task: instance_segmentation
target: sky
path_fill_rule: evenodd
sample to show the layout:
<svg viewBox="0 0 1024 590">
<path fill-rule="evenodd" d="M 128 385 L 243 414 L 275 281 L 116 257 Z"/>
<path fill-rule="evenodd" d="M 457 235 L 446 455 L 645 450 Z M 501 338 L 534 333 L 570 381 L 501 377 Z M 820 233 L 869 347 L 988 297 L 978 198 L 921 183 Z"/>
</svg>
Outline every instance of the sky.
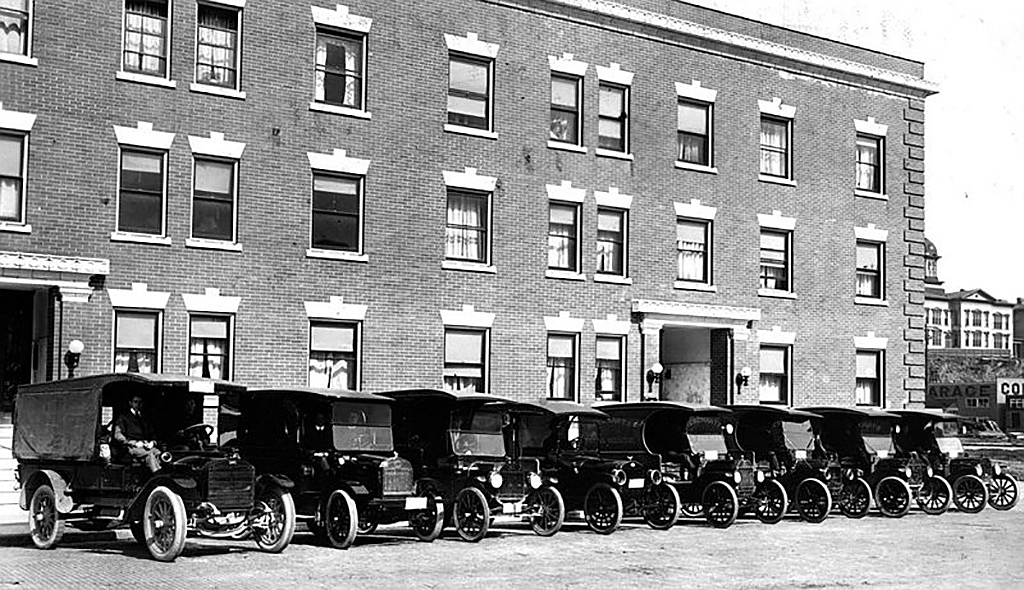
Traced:
<svg viewBox="0 0 1024 590">
<path fill-rule="evenodd" d="M 1024 268 L 1019 257 L 1024 248 L 1024 105 L 1021 100 L 1020 77 L 1024 71 L 1024 2 L 997 0 L 956 1 L 950 0 L 860 0 L 851 3 L 826 0 L 685 0 L 691 3 L 925 62 L 925 78 L 939 86 L 939 93 L 926 99 L 926 236 L 934 243 L 940 256 L 937 272 L 947 291 L 980 288 L 996 298 L 1012 301 L 1024 296 Z"/>
</svg>

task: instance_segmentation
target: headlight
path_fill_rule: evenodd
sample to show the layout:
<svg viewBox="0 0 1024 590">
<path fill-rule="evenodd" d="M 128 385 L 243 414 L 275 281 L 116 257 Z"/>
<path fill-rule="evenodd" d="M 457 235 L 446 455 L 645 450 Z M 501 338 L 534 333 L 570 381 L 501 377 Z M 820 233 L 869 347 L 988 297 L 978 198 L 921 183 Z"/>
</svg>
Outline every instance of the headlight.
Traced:
<svg viewBox="0 0 1024 590">
<path fill-rule="evenodd" d="M 756 473 L 756 479 L 757 483 L 763 483 L 765 480 L 765 475 L 761 470 L 757 470 Z"/>
<path fill-rule="evenodd" d="M 934 471 L 932 467 L 928 466 L 926 469 L 926 473 L 928 478 L 932 478 L 934 475 Z"/>
<path fill-rule="evenodd" d="M 740 484 L 742 480 L 742 476 L 740 472 L 739 471 L 735 471 L 732 475 L 732 479 L 736 484 Z"/>
<path fill-rule="evenodd" d="M 981 465 L 976 463 L 975 468 L 975 472 L 977 476 L 981 477 L 983 474 L 983 469 Z"/>
<path fill-rule="evenodd" d="M 538 489 L 542 484 L 542 480 L 540 476 L 534 472 L 529 475 L 529 484 L 532 489 Z"/>
<path fill-rule="evenodd" d="M 851 481 L 857 478 L 855 470 L 851 469 L 847 469 L 849 470 L 846 470 L 845 475 L 846 479 L 851 480 Z"/>
<path fill-rule="evenodd" d="M 1002 470 L 1000 465 L 995 464 L 997 465 L 993 465 L 993 471 L 996 476 L 1000 475 Z"/>
<path fill-rule="evenodd" d="M 662 481 L 662 475 L 660 471 L 656 470 L 650 470 L 648 473 L 650 480 L 653 485 L 659 485 Z"/>
<path fill-rule="evenodd" d="M 908 479 L 911 477 L 912 473 L 911 469 L 909 466 L 905 466 L 903 470 L 904 474 Z"/>
<path fill-rule="evenodd" d="M 501 474 L 496 472 L 492 472 L 489 476 L 488 480 L 490 487 L 497 489 L 501 487 L 503 483 L 503 478 Z"/>
<path fill-rule="evenodd" d="M 617 485 L 621 486 L 626 484 L 627 480 L 626 474 L 623 470 L 619 469 L 615 469 L 612 473 L 613 482 Z"/>
</svg>

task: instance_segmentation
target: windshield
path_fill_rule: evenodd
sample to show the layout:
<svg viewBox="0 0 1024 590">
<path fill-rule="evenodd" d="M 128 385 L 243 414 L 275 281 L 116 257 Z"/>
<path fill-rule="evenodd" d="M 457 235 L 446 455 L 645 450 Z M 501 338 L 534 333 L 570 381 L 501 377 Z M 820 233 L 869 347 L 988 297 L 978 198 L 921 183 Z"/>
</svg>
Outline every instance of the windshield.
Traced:
<svg viewBox="0 0 1024 590">
<path fill-rule="evenodd" d="M 871 418 L 867 418 L 860 422 L 860 431 L 866 447 L 869 453 L 876 453 L 880 452 L 884 454 L 892 452 L 892 440 L 891 436 L 892 428 L 892 422 L 888 420 Z"/>
<path fill-rule="evenodd" d="M 717 417 L 693 416 L 687 421 L 686 432 L 692 449 L 697 452 L 708 451 L 717 451 L 724 454 L 727 450 L 725 439 L 723 433 L 721 420 Z"/>
<path fill-rule="evenodd" d="M 477 409 L 469 407 L 459 409 L 452 413 L 449 432 L 453 451 L 457 456 L 476 456 L 499 457 L 505 456 L 505 446 L 502 431 L 502 412 Z"/>
<path fill-rule="evenodd" d="M 371 404 L 345 401 L 333 403 L 332 424 L 334 449 L 344 451 L 368 451 L 387 452 L 393 449 L 391 426 L 391 408 L 383 404 Z"/>
<path fill-rule="evenodd" d="M 791 422 L 783 422 L 782 427 L 787 447 L 791 449 L 811 449 L 814 436 L 810 422 L 797 423 Z"/>
<path fill-rule="evenodd" d="M 944 453 L 949 454 L 952 458 L 964 454 L 964 448 L 960 439 L 956 437 L 937 437 L 936 439 L 939 449 Z"/>
</svg>

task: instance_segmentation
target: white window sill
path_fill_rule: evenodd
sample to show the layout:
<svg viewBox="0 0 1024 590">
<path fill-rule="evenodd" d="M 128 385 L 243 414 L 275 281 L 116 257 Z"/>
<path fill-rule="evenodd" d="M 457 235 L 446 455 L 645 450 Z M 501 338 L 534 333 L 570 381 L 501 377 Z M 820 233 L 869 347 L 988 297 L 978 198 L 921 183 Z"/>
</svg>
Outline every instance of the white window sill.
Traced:
<svg viewBox="0 0 1024 590">
<path fill-rule="evenodd" d="M 758 296 L 762 297 L 766 297 L 797 300 L 797 295 L 793 292 L 773 289 L 758 288 Z"/>
<path fill-rule="evenodd" d="M 600 157 L 606 157 L 630 161 L 634 161 L 634 156 L 632 153 L 622 152 L 599 148 L 595 148 L 595 154 Z"/>
<path fill-rule="evenodd" d="M 673 289 L 682 290 L 696 291 L 717 293 L 717 286 L 704 283 L 680 280 L 676 280 L 673 285 Z"/>
<path fill-rule="evenodd" d="M 889 307 L 888 301 L 883 299 L 878 299 L 860 296 L 855 296 L 854 304 L 858 305 L 862 305 L 884 307 Z"/>
<path fill-rule="evenodd" d="M 172 80 L 155 76 L 126 72 L 122 71 L 118 71 L 114 77 L 119 80 L 133 82 L 174 89 L 177 87 L 177 82 Z"/>
<path fill-rule="evenodd" d="M 244 251 L 241 244 L 228 241 L 197 238 L 187 238 L 185 242 L 186 247 L 191 248 L 219 250 L 239 252 Z"/>
<path fill-rule="evenodd" d="M 315 248 L 308 248 L 305 255 L 309 258 L 327 259 L 367 263 L 369 260 L 367 254 L 363 254 L 352 252 L 330 250 Z"/>
<path fill-rule="evenodd" d="M 579 281 L 586 281 L 586 275 L 573 271 L 553 269 L 547 269 L 545 275 L 548 278 L 568 280 Z"/>
<path fill-rule="evenodd" d="M 0 62 L 14 63 L 34 67 L 38 67 L 38 59 L 36 58 L 19 54 L 7 53 L 0 53 Z"/>
<path fill-rule="evenodd" d="M 773 176 L 761 174 L 759 174 L 758 179 L 761 183 L 762 182 L 781 185 L 793 187 L 796 187 L 796 182 L 792 179 Z"/>
<path fill-rule="evenodd" d="M 450 124 L 444 124 L 444 131 L 447 132 L 496 140 L 499 136 L 496 132 Z"/>
<path fill-rule="evenodd" d="M 0 232 L 4 232 L 28 234 L 32 233 L 32 226 L 29 224 L 21 224 L 10 222 L 0 222 Z"/>
<path fill-rule="evenodd" d="M 316 102 L 310 102 L 309 110 L 314 111 L 327 113 L 368 120 L 372 118 L 372 114 L 365 110 Z"/>
<path fill-rule="evenodd" d="M 167 236 L 163 236 L 116 231 L 110 233 L 110 241 L 138 243 L 170 246 L 172 242 L 171 238 Z"/>
<path fill-rule="evenodd" d="M 547 142 L 547 148 L 586 154 L 589 152 L 588 148 L 583 146 L 551 140 L 549 139 Z"/>
<path fill-rule="evenodd" d="M 496 274 L 496 267 L 485 263 L 460 260 L 453 260 L 447 259 L 442 262 L 442 268 L 446 270 L 464 271 L 491 274 Z"/>
<path fill-rule="evenodd" d="M 877 193 L 860 189 L 855 189 L 854 192 L 855 196 L 879 200 L 887 201 L 889 200 L 887 195 L 883 193 Z"/>
<path fill-rule="evenodd" d="M 674 164 L 676 168 L 710 174 L 718 174 L 718 168 L 714 167 L 696 164 L 688 162 L 676 161 Z"/>
<path fill-rule="evenodd" d="M 238 90 L 222 87 L 198 83 L 192 83 L 189 87 L 190 91 L 198 93 L 214 95 L 242 100 L 246 100 L 246 93 Z"/>
<path fill-rule="evenodd" d="M 631 277 L 626 277 L 618 275 L 612 275 L 595 273 L 592 281 L 599 283 L 605 283 L 625 285 L 632 285 L 633 281 Z"/>
</svg>

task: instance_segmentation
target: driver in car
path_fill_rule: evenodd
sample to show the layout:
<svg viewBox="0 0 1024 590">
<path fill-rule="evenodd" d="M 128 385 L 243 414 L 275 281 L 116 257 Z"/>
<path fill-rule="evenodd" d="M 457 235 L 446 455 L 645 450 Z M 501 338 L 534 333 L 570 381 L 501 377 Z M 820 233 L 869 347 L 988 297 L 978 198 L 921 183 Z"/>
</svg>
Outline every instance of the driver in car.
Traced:
<svg viewBox="0 0 1024 590">
<path fill-rule="evenodd" d="M 160 470 L 160 449 L 156 446 L 151 425 L 142 415 L 142 397 L 135 393 L 129 400 L 129 411 L 121 414 L 115 421 L 113 438 L 124 446 L 130 456 L 141 460 L 152 473 Z"/>
</svg>

